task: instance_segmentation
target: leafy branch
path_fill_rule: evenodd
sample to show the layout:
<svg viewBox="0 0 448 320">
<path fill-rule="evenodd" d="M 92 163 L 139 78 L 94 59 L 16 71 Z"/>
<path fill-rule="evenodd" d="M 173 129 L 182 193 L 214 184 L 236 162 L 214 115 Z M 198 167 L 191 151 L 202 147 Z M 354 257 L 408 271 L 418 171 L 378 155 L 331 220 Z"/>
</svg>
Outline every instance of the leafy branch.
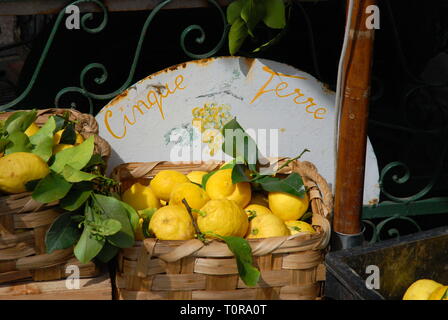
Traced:
<svg viewBox="0 0 448 320">
<path fill-rule="evenodd" d="M 231 55 L 236 54 L 239 50 L 248 36 L 255 38 L 255 29 L 262 22 L 267 27 L 273 29 L 284 29 L 286 25 L 285 6 L 283 0 L 234 0 L 227 8 L 227 22 L 231 25 L 229 35 L 229 50 Z M 277 36 L 253 51 L 256 52 L 268 46 L 277 41 L 281 33 Z"/>
</svg>

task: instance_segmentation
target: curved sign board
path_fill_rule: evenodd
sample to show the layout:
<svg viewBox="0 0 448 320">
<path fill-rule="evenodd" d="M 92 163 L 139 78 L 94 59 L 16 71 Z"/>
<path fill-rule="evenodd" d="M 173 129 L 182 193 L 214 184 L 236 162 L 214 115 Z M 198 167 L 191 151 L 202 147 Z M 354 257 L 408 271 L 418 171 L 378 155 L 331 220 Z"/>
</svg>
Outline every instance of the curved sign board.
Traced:
<svg viewBox="0 0 448 320">
<path fill-rule="evenodd" d="M 100 135 L 108 141 L 113 149 L 109 167 L 113 168 L 120 163 L 164 160 L 179 161 L 206 161 L 211 159 L 228 160 L 221 150 L 223 138 L 221 132 L 224 124 L 235 117 L 240 124 L 255 140 L 261 153 L 267 157 L 295 157 L 305 149 L 311 150 L 300 159 L 313 162 L 326 180 L 334 186 L 335 174 L 335 128 L 336 124 L 335 95 L 310 75 L 287 65 L 269 60 L 237 57 L 221 57 L 212 59 L 193 61 L 168 68 L 143 79 L 118 96 L 101 110 L 96 117 L 100 127 Z M 369 141 L 367 149 L 364 203 L 373 203 L 379 198 L 377 161 Z"/>
</svg>

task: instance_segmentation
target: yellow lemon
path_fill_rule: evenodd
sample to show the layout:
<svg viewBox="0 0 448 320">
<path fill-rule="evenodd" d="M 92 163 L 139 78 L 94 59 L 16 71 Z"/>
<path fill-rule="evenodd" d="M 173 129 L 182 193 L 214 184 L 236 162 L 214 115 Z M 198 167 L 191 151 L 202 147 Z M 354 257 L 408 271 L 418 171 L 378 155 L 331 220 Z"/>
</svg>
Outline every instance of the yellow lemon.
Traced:
<svg viewBox="0 0 448 320">
<path fill-rule="evenodd" d="M 187 174 L 187 178 L 192 182 L 196 183 L 200 185 L 202 185 L 202 180 L 203 176 L 207 174 L 209 172 L 203 171 L 193 171 Z"/>
<path fill-rule="evenodd" d="M 168 205 L 157 210 L 152 217 L 150 221 L 149 228 L 159 240 L 186 240 L 194 238 L 195 233 L 191 218 L 184 206 Z"/>
<path fill-rule="evenodd" d="M 41 179 L 49 174 L 49 167 L 45 161 L 35 154 L 22 152 L 16 152 L 0 158 L 0 191 L 11 193 L 20 193 L 26 191 L 25 184 L 30 181 Z"/>
<path fill-rule="evenodd" d="M 24 133 L 29 137 L 33 136 L 35 134 L 39 131 L 40 128 L 33 122 L 25 131 Z"/>
<path fill-rule="evenodd" d="M 290 236 L 289 230 L 284 223 L 282 219 L 273 214 L 262 214 L 258 215 L 250 221 L 249 228 L 247 235 L 247 239 L 264 238 L 285 236 Z"/>
<path fill-rule="evenodd" d="M 270 210 L 276 215 L 285 221 L 292 220 L 299 220 L 308 209 L 309 201 L 308 195 L 305 193 L 304 197 L 302 198 L 292 195 L 288 193 L 280 192 L 269 192 L 268 196 L 269 206 Z"/>
<path fill-rule="evenodd" d="M 250 204 L 254 204 L 261 205 L 267 207 L 269 206 L 269 204 L 267 196 L 261 193 L 255 192 L 257 193 L 253 193 L 251 199 Z"/>
<path fill-rule="evenodd" d="M 249 217 L 253 217 L 265 214 L 272 214 L 271 210 L 265 206 L 260 205 L 256 204 L 251 204 L 247 206 L 244 210 Z"/>
<path fill-rule="evenodd" d="M 247 231 L 249 222 L 246 214 L 241 207 L 238 206 L 234 201 L 225 199 L 209 200 L 200 210 L 197 220 L 198 226 L 201 232 L 205 233 L 209 232 L 224 236 L 235 236 L 244 237 Z"/>
<path fill-rule="evenodd" d="M 428 299 L 433 292 L 438 289 L 443 285 L 435 281 L 427 279 L 422 279 L 416 281 L 408 288 L 403 297 L 403 300 L 428 300 Z"/>
<path fill-rule="evenodd" d="M 170 201 L 169 204 L 185 206 L 181 200 L 185 199 L 191 208 L 197 210 L 201 209 L 210 199 L 206 192 L 200 187 L 190 182 L 186 182 L 188 183 L 183 183 L 178 185 L 174 187 L 170 197 Z M 197 212 L 193 211 L 193 215 L 197 216 Z"/>
<path fill-rule="evenodd" d="M 59 144 L 60 141 L 64 130 L 59 130 L 54 134 L 53 139 L 55 145 Z M 84 137 L 83 139 L 82 135 L 75 131 L 76 135 L 76 138 L 75 145 L 78 145 L 84 142 Z"/>
<path fill-rule="evenodd" d="M 224 169 L 218 171 L 209 178 L 206 185 L 206 191 L 211 199 L 226 199 L 235 201 L 239 206 L 243 208 L 247 206 L 251 199 L 251 188 L 250 183 L 246 182 L 242 182 L 235 184 L 232 183 L 232 176 L 231 178 L 232 169 Z"/>
<path fill-rule="evenodd" d="M 428 299 L 429 300 L 448 300 L 448 286 L 441 286 L 433 292 L 431 293 Z"/>
<path fill-rule="evenodd" d="M 150 185 L 156 196 L 160 199 L 165 201 L 169 201 L 171 193 L 174 187 L 182 183 L 189 182 L 188 178 L 183 174 L 179 172 L 172 170 L 163 170 L 156 174 L 156 175 L 151 181 Z"/>
<path fill-rule="evenodd" d="M 58 145 L 54 145 L 53 150 L 53 155 L 58 153 L 58 152 L 62 151 L 66 149 L 73 148 L 74 146 L 75 145 L 65 144 L 56 144 Z"/>
<path fill-rule="evenodd" d="M 153 191 L 149 186 L 145 186 L 139 183 L 134 183 L 129 189 L 124 192 L 122 196 L 122 200 L 127 203 L 131 206 L 136 210 L 142 210 L 148 208 L 159 208 L 160 204 L 159 200 L 156 196 Z"/>
<path fill-rule="evenodd" d="M 316 232 L 314 228 L 310 224 L 303 221 L 293 220 L 289 220 L 291 221 L 285 221 L 285 225 L 287 226 L 290 231 L 290 234 L 293 235 L 299 233 L 304 233 L 302 232 L 309 233 L 314 233 Z"/>
</svg>

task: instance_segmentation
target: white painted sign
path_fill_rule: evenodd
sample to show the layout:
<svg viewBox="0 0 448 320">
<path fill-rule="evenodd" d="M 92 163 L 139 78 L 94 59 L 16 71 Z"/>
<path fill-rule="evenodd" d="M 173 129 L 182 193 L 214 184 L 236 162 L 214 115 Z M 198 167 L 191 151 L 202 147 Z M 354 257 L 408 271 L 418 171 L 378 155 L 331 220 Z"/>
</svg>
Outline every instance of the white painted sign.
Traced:
<svg viewBox="0 0 448 320">
<path fill-rule="evenodd" d="M 311 150 L 300 159 L 313 162 L 326 180 L 334 186 L 335 174 L 335 128 L 336 122 L 335 95 L 312 76 L 285 64 L 263 59 L 251 59 L 239 57 L 221 57 L 212 59 L 193 61 L 162 70 L 138 82 L 113 100 L 100 111 L 96 117 L 100 128 L 100 135 L 108 141 L 113 149 L 109 168 L 128 162 L 167 160 L 176 161 L 205 161 L 211 159 L 227 160 L 221 149 L 222 138 L 221 129 L 225 123 L 235 117 L 240 124 L 256 141 L 261 153 L 266 156 L 296 157 L 304 148 Z M 367 151 L 364 202 L 370 203 L 379 197 L 377 160 L 369 141 Z"/>
</svg>

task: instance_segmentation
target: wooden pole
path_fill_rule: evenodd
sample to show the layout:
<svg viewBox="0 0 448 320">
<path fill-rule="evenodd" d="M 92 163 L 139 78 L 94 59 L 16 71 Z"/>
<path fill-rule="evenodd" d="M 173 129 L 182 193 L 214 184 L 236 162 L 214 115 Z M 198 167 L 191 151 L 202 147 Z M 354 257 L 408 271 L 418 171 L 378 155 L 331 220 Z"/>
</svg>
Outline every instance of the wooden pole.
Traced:
<svg viewBox="0 0 448 320">
<path fill-rule="evenodd" d="M 366 8 L 371 5 L 375 5 L 376 0 L 354 0 L 354 4 L 349 37 L 344 63 L 343 74 L 345 78 L 345 85 L 342 89 L 342 103 L 339 130 L 335 198 L 334 219 L 334 231 L 343 234 L 357 234 L 361 232 L 361 217 L 363 198 L 365 164 L 367 137 L 367 126 L 370 89 L 370 81 L 373 49 L 374 31 L 367 28 L 366 21 L 367 17 Z"/>
</svg>

